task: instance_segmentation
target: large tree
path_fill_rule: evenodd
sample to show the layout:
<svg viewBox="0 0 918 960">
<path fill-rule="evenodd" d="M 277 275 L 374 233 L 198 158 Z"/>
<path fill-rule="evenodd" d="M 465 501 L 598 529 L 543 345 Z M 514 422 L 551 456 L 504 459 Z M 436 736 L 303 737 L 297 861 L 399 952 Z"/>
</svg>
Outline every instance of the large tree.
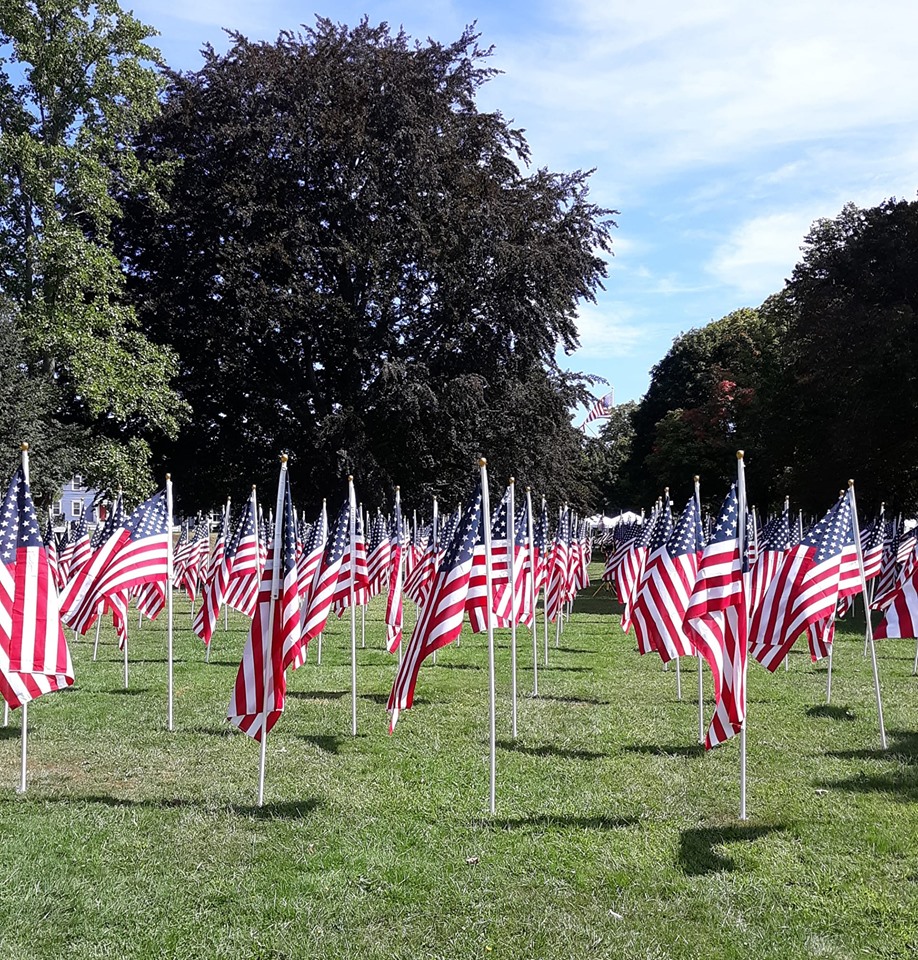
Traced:
<svg viewBox="0 0 918 960">
<path fill-rule="evenodd" d="M 773 308 L 787 326 L 786 348 L 789 359 L 783 427 L 774 434 L 784 441 L 782 453 L 793 493 L 813 510 L 821 509 L 848 477 L 857 478 L 863 504 L 875 507 L 880 499 L 892 500 L 901 508 L 913 510 L 918 504 L 918 324 L 918 203 L 891 199 L 869 210 L 848 204 L 836 218 L 817 221 L 806 238 L 803 257 Z"/>
<path fill-rule="evenodd" d="M 141 168 L 127 142 L 140 125 L 158 112 L 159 77 L 153 66 L 160 55 L 145 42 L 154 32 L 120 9 L 114 0 L 23 0 L 0 4 L 0 295 L 3 300 L 4 337 L 19 337 L 17 372 L 36 384 L 45 411 L 39 419 L 45 443 L 67 450 L 67 458 L 57 460 L 59 473 L 75 462 L 92 482 L 120 483 L 135 493 L 150 485 L 148 437 L 175 434 L 183 408 L 168 384 L 174 359 L 169 350 L 151 343 L 137 327 L 133 309 L 123 298 L 123 275 L 111 243 L 111 228 L 122 213 L 115 192 L 126 196 L 140 189 L 153 200 L 164 169 L 152 163 Z"/>
<path fill-rule="evenodd" d="M 700 475 L 705 499 L 718 503 L 735 471 L 735 450 L 743 447 L 747 455 L 750 500 L 764 504 L 784 493 L 774 489 L 776 473 L 768 431 L 781 382 L 783 329 L 770 311 L 745 308 L 677 337 L 668 353 L 651 371 L 651 386 L 633 414 L 634 434 L 628 472 L 633 487 L 647 503 L 666 485 L 691 484 L 692 474 Z"/>
<path fill-rule="evenodd" d="M 207 48 L 201 71 L 172 75 L 162 116 L 146 127 L 136 146 L 143 163 L 179 163 L 165 216 L 154 203 L 134 203 L 120 231 L 120 248 L 146 332 L 181 355 L 180 390 L 196 412 L 169 453 L 183 464 L 189 507 L 222 500 L 229 484 L 269 477 L 278 450 L 291 450 L 305 500 L 329 491 L 334 478 L 353 471 L 369 498 L 399 482 L 417 497 L 459 495 L 479 452 L 490 457 L 497 477 L 510 471 L 553 494 L 576 488 L 582 500 L 592 492 L 577 477 L 582 452 L 569 420 L 569 406 L 583 395 L 585 381 L 561 374 L 554 362 L 555 348 L 577 346 L 576 313 L 579 300 L 592 298 L 606 271 L 600 254 L 609 247 L 610 213 L 588 201 L 588 174 L 529 170 L 526 139 L 499 114 L 478 111 L 476 91 L 493 74 L 472 30 L 453 43 L 412 43 L 406 35 L 364 22 L 351 29 L 320 18 L 314 28 L 281 35 L 275 43 L 254 43 L 237 34 L 225 56 Z"/>
</svg>

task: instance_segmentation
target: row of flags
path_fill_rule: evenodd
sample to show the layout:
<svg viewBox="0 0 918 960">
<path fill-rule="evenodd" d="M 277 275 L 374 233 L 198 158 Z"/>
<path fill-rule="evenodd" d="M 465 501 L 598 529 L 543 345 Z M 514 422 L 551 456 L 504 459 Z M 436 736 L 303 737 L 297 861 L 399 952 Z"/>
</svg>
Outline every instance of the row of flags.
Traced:
<svg viewBox="0 0 918 960">
<path fill-rule="evenodd" d="M 329 524 L 324 505 L 313 524 L 304 524 L 294 510 L 286 461 L 282 464 L 276 507 L 265 524 L 253 490 L 234 520 L 228 502 L 212 551 L 209 525 L 201 521 L 172 544 L 171 483 L 127 515 L 119 497 L 107 520 L 91 535 L 81 523 L 61 545 L 47 528 L 43 535 L 28 492 L 27 467 L 20 469 L 7 490 L 0 527 L 0 687 L 11 707 L 74 681 L 61 621 L 84 634 L 107 613 L 122 636 L 130 600 L 147 616 L 159 615 L 174 584 L 202 601 L 193 620 L 193 631 L 209 646 L 222 608 L 230 605 L 253 619 L 227 712 L 229 722 L 261 742 L 284 710 L 285 670 L 304 664 L 309 643 L 322 633 L 333 610 L 339 617 L 386 590 L 387 649 L 402 654 L 404 595 L 418 603 L 417 624 L 400 659 L 387 705 L 392 729 L 413 700 L 420 664 L 438 649 L 458 639 L 466 615 L 475 632 L 525 625 L 535 631 L 536 600 L 541 592 L 546 619 L 559 624 L 575 593 L 589 583 L 587 567 L 592 551 L 591 530 L 566 507 L 560 511 L 553 538 L 545 502 L 536 514 L 529 491 L 517 510 L 512 482 L 492 513 L 486 506 L 486 479 L 479 482 L 466 504 L 420 527 L 403 519 L 397 490 L 390 517 L 369 517 L 357 505 L 352 481 L 336 519 Z M 676 518 L 668 495 L 646 522 L 617 527 L 603 577 L 613 582 L 624 608 L 623 629 L 633 628 L 641 653 L 656 652 L 663 661 L 696 654 L 706 659 L 714 677 L 715 707 L 705 738 L 710 748 L 744 730 L 746 653 L 774 671 L 799 636 L 806 635 L 814 659 L 830 654 L 835 620 L 862 591 L 869 606 L 887 609 L 877 636 L 913 636 L 918 617 L 918 539 L 882 517 L 859 531 L 852 485 L 806 533 L 791 518 L 788 505 L 760 529 L 746 507 L 741 469 L 717 516 L 703 523 L 697 489 Z"/>
</svg>

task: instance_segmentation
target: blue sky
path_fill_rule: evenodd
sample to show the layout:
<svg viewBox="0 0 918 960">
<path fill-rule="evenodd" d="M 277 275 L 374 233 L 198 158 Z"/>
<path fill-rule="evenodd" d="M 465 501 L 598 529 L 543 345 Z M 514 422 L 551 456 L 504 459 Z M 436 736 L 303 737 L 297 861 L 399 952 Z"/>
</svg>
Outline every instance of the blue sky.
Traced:
<svg viewBox="0 0 918 960">
<path fill-rule="evenodd" d="M 481 92 L 481 109 L 497 109 L 526 130 L 534 165 L 559 170 L 594 168 L 592 200 L 619 211 L 606 291 L 580 311 L 581 350 L 559 360 L 563 366 L 603 376 L 614 386 L 616 402 L 640 398 L 649 383 L 649 371 L 679 333 L 743 306 L 755 306 L 782 285 L 796 263 L 803 238 L 814 219 L 835 216 L 847 200 L 869 207 L 890 196 L 914 200 L 918 186 L 918 99 L 913 46 L 918 30 L 918 4 L 903 0 L 770 0 L 768 4 L 719 0 L 538 0 L 349 2 L 304 5 L 287 0 L 145 0 L 132 6 L 136 16 L 160 30 L 159 46 L 172 67 L 196 70 L 205 40 L 221 51 L 228 46 L 221 27 L 236 28 L 251 38 L 272 39 L 319 14 L 350 25 L 364 15 L 402 27 L 413 37 L 452 41 L 475 20 L 485 45 L 495 45 L 492 65 L 504 71 Z"/>
</svg>

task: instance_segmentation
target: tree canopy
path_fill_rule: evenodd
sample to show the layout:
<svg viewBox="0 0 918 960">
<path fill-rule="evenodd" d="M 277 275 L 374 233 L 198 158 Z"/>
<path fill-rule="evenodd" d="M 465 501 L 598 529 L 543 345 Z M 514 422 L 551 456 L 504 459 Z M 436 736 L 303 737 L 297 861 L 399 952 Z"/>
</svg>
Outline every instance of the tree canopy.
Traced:
<svg viewBox="0 0 918 960">
<path fill-rule="evenodd" d="M 226 496 L 226 477 L 266 477 L 278 450 L 299 454 L 300 492 L 328 490 L 332 478 L 354 473 L 368 497 L 410 478 L 411 495 L 453 497 L 466 487 L 475 456 L 488 454 L 497 476 L 512 470 L 547 493 L 590 492 L 577 472 L 582 450 L 568 414 L 588 382 L 557 370 L 553 352 L 577 346 L 577 303 L 593 298 L 606 273 L 601 253 L 610 247 L 611 212 L 588 200 L 588 172 L 527 171 L 527 141 L 501 114 L 478 111 L 475 94 L 494 72 L 471 29 L 452 44 L 414 43 L 403 33 L 364 21 L 352 29 L 321 19 L 301 33 L 282 33 L 275 43 L 254 43 L 237 34 L 225 56 L 208 49 L 201 71 L 170 75 L 162 115 L 146 125 L 135 143 L 141 166 L 168 164 L 177 168 L 163 208 L 150 198 L 123 199 L 131 215 L 119 223 L 118 242 L 144 329 L 152 339 L 177 351 L 180 359 L 179 390 L 196 412 L 175 443 L 161 448 L 176 464 L 190 506 L 207 505 Z"/>
<path fill-rule="evenodd" d="M 170 351 L 151 343 L 137 327 L 132 305 L 126 301 L 120 263 L 111 246 L 111 228 L 122 213 L 115 191 L 127 196 L 140 188 L 152 199 L 164 170 L 150 163 L 142 169 L 127 142 L 142 121 L 151 119 L 158 110 L 158 53 L 145 42 L 153 32 L 109 0 L 73 3 L 68 0 L 34 0 L 0 5 L 0 284 L 5 320 L 21 338 L 20 363 L 50 405 L 42 419 L 53 445 L 55 430 L 65 430 L 69 448 L 89 479 L 117 480 L 136 492 L 150 485 L 148 437 L 175 434 L 184 409 L 168 385 L 174 360 Z"/>
</svg>

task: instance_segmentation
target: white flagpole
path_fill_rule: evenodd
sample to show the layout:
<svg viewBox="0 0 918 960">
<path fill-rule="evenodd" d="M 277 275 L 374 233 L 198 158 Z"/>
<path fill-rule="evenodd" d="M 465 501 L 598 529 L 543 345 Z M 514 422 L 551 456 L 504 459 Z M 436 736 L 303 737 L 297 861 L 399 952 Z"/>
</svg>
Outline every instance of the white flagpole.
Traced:
<svg viewBox="0 0 918 960">
<path fill-rule="evenodd" d="M 699 743 L 704 743 L 705 737 L 704 715 L 703 708 L 703 655 L 699 652 L 697 653 L 698 669 L 698 719 Z M 693 479 L 696 503 L 700 517 L 701 513 L 700 486 L 700 477 L 696 474 Z"/>
<path fill-rule="evenodd" d="M 167 617 L 167 659 L 168 663 L 167 688 L 167 730 L 174 731 L 173 707 L 174 703 L 173 646 L 174 637 L 173 630 L 173 574 L 174 570 L 173 521 L 173 490 L 171 478 L 171 474 L 166 473 L 167 530 L 167 566 L 166 589 Z M 127 670 L 127 645 L 125 641 L 125 670 Z"/>
<path fill-rule="evenodd" d="M 399 549 L 399 562 L 395 573 L 398 583 L 398 591 L 396 596 L 402 597 L 404 559 L 402 547 L 403 531 L 400 524 L 397 524 L 397 534 Z M 400 486 L 395 486 L 396 516 L 401 518 Z M 402 637 L 400 634 L 398 649 L 398 664 L 401 665 L 403 652 L 402 647 Z M 402 598 L 403 620 L 404 618 L 404 601 Z M 404 622 L 402 625 L 402 634 L 404 631 Z"/>
<path fill-rule="evenodd" d="M 788 519 L 789 517 L 789 496 L 785 496 L 784 508 L 788 513 Z M 785 672 L 789 672 L 789 655 L 784 657 Z"/>
<path fill-rule="evenodd" d="M 887 749 L 887 744 L 882 705 L 876 653 L 872 628 L 872 623 L 869 610 L 867 610 L 865 621 L 865 632 L 870 646 L 875 692 L 876 697 L 882 749 Z M 861 546 L 853 478 L 848 483 L 848 494 L 851 506 L 852 528 L 857 551 L 858 565 L 862 588 L 865 598 L 867 593 L 867 586 Z"/>
<path fill-rule="evenodd" d="M 743 568 L 745 564 L 746 534 L 746 497 L 744 463 L 744 453 L 740 449 L 737 453 L 737 537 L 741 576 L 741 589 L 746 592 L 746 577 Z M 740 732 L 740 793 L 739 820 L 747 820 L 746 807 L 746 761 L 747 757 L 746 742 L 747 719 L 746 714 L 746 683 L 744 674 L 743 683 L 743 722 Z M 747 631 L 748 635 L 748 606 L 746 606 Z"/>
<path fill-rule="evenodd" d="M 492 815 L 496 812 L 496 692 L 493 613 L 489 602 L 486 606 L 488 645 L 489 679 L 489 709 L 490 811 Z M 484 532 L 484 541 L 487 597 L 491 598 L 493 581 L 491 551 L 490 507 L 486 465 L 487 461 L 482 457 L 479 461 L 482 496 L 482 514 L 481 521 Z"/>
<path fill-rule="evenodd" d="M 865 617 L 869 619 L 876 586 L 876 577 L 868 583 L 868 595 L 864 597 Z M 885 502 L 881 502 L 878 521 L 876 522 L 885 524 L 884 516 L 885 514 Z M 913 670 L 913 675 L 918 672 L 918 641 L 916 641 L 916 653 L 915 666 Z M 863 657 L 866 658 L 869 646 L 865 635 L 865 642 L 864 646 Z M 885 527 L 884 529 L 884 546 L 885 544 Z"/>
<path fill-rule="evenodd" d="M 532 621 L 533 669 L 533 696 L 538 696 L 538 634 L 536 612 L 537 593 L 535 575 L 534 538 L 534 529 L 532 511 L 532 503 L 531 488 L 527 486 L 526 490 L 527 512 L 527 526 L 529 565 L 532 580 L 530 594 Z"/>
<path fill-rule="evenodd" d="M 516 740 L 518 727 L 517 706 L 517 646 L 516 639 L 517 629 L 515 587 L 515 480 L 511 476 L 508 487 L 507 531 L 508 567 L 510 599 L 511 633 L 511 674 L 512 696 L 512 736 Z"/>
<path fill-rule="evenodd" d="M 556 620 L 555 650 L 559 648 L 560 637 L 562 629 L 564 608 L 565 604 L 563 595 L 559 597 L 559 608 Z M 558 523 L 560 531 L 561 520 L 563 516 L 563 512 L 566 506 L 559 506 L 559 514 Z M 568 569 L 570 565 L 570 538 L 568 541 Z M 568 526 L 568 531 L 571 529 Z"/>
<path fill-rule="evenodd" d="M 353 476 L 348 476 L 350 559 L 350 576 L 349 595 L 351 630 L 351 696 L 352 736 L 357 737 L 357 686 L 356 663 L 356 620 L 355 597 L 356 557 L 356 512 L 357 508 L 355 491 L 353 481 Z"/>
<path fill-rule="evenodd" d="M 97 624 L 95 640 L 93 654 L 93 662 L 96 662 L 97 658 L 101 625 L 101 614 L 97 619 Z"/>
<path fill-rule="evenodd" d="M 433 576 L 436 576 L 437 539 L 438 537 L 438 501 L 436 497 L 433 498 L 432 513 L 431 540 L 430 544 L 432 559 L 433 557 L 435 567 Z M 437 660 L 437 650 L 433 650 L 433 663 L 436 664 Z"/>
<path fill-rule="evenodd" d="M 268 706 L 268 665 L 273 666 L 272 656 L 274 623 L 280 582 L 279 572 L 282 549 L 281 537 L 287 474 L 287 454 L 282 454 L 276 508 L 274 518 L 274 530 L 271 591 L 269 601 L 267 632 L 262 636 L 263 686 L 262 715 L 259 772 L 258 799 L 258 807 L 263 806 L 265 777 Z M 261 537 L 258 528 L 258 514 L 256 509 L 256 541 Z M 256 603 L 255 617 L 260 616 L 260 609 Z M 254 486 L 252 496 L 254 501 L 255 493 Z"/>
<path fill-rule="evenodd" d="M 369 512 L 364 513 L 362 503 L 358 507 L 360 514 L 364 532 L 365 543 L 369 532 Z M 366 645 L 365 640 L 365 627 L 366 603 L 361 604 L 361 649 L 364 649 Z"/>
<path fill-rule="evenodd" d="M 21 759 L 20 782 L 17 793 L 25 793 L 27 788 L 27 759 L 28 737 L 28 703 L 23 703 L 21 707 Z M 28 442 L 21 442 L 21 450 L 22 468 L 26 484 L 30 483 L 29 462 L 29 446 Z"/>
<path fill-rule="evenodd" d="M 543 577 L 543 615 L 544 635 L 543 666 L 547 667 L 549 658 L 549 636 L 547 606 L 548 594 L 548 572 L 547 563 L 548 557 L 546 557 L 546 561 L 543 565 L 543 570 L 545 574 Z M 544 514 L 546 503 L 544 496 L 542 499 L 542 510 Z M 548 548 L 546 543 L 546 550 Z"/>
</svg>

